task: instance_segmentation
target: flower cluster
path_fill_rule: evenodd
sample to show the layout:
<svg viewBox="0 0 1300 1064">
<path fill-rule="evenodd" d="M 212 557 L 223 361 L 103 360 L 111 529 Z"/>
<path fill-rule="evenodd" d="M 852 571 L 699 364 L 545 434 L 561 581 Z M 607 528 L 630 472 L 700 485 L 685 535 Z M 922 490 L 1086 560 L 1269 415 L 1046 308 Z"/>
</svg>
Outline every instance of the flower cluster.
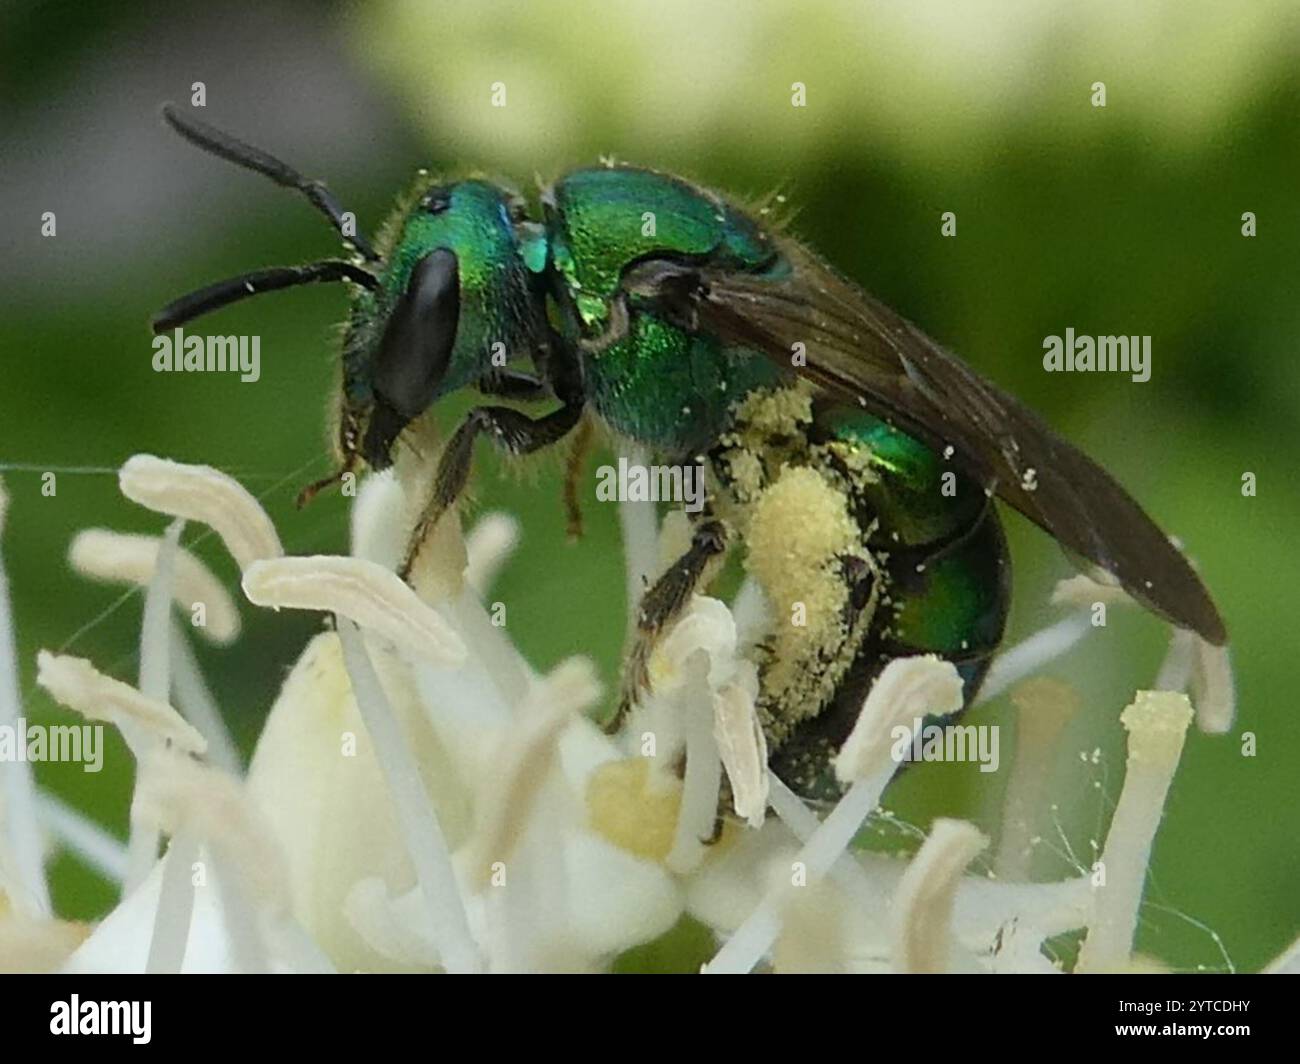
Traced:
<svg viewBox="0 0 1300 1064">
<path fill-rule="evenodd" d="M 731 605 L 697 596 L 648 662 L 654 688 L 617 738 L 605 735 L 588 717 L 603 697 L 591 663 L 577 656 L 538 676 L 484 609 L 484 596 L 519 534 L 511 518 L 489 514 L 464 538 L 455 516 L 438 524 L 406 583 L 394 572 L 421 501 L 419 468 L 369 477 L 353 503 L 352 556 L 286 557 L 271 520 L 240 484 L 216 470 L 136 455 L 119 473 L 124 495 L 172 520 L 158 539 L 91 530 L 75 539 L 70 560 L 82 575 L 145 586 L 139 685 L 108 677 L 86 660 L 42 651 L 37 681 L 62 705 L 120 728 L 136 764 L 129 839 L 124 846 L 35 788 L 25 764 L 0 764 L 0 967 L 22 971 L 599 971 L 689 920 L 710 928 L 720 946 L 703 971 L 1057 971 L 1043 944 L 1057 934 L 1084 931 L 1075 971 L 1129 970 L 1149 853 L 1190 720 L 1220 732 L 1232 721 L 1232 685 L 1224 653 L 1177 632 L 1154 692 L 1139 692 L 1121 717 L 1130 749 L 1124 785 L 1097 865 L 1059 882 L 1030 882 L 1027 863 L 1046 798 L 1047 767 L 1077 697 L 1060 683 L 1031 676 L 1089 632 L 1088 604 L 1122 594 L 1088 577 L 1059 586 L 1065 619 L 1002 655 L 987 681 L 985 698 L 1009 689 L 1020 716 L 1001 833 L 981 871 L 971 866 L 991 841 L 967 821 L 938 820 L 910 859 L 863 852 L 853 845 L 897 769 L 888 741 L 894 726 L 959 705 L 961 685 L 951 665 L 930 657 L 892 661 L 875 684 L 835 765 L 847 794 L 823 819 L 772 775 L 753 706 L 758 682 L 751 651 L 771 622 L 759 589 L 747 583 Z M 246 772 L 193 658 L 190 630 L 224 643 L 239 637 L 239 614 L 226 588 L 178 542 L 186 521 L 209 525 L 241 567 L 243 595 L 256 606 L 319 611 L 332 622 L 305 647 L 274 702 Z M 51 843 L 71 850 L 122 884 L 121 902 L 93 927 L 61 921 L 51 910 L 42 864 Z M 682 531 L 645 504 L 622 504 L 629 588 L 639 587 Z M 6 589 L 0 581 L 0 724 L 20 716 Z M 724 776 L 737 818 L 710 842 Z M 206 618 L 198 628 L 175 620 L 174 610 Z M 1276 967 L 1296 969 L 1295 948 Z"/>
</svg>

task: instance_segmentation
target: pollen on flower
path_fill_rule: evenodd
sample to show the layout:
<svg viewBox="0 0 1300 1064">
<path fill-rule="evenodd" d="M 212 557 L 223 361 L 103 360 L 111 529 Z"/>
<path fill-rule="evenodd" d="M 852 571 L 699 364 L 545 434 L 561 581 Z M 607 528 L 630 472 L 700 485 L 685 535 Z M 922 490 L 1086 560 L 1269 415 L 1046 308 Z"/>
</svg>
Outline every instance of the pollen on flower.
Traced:
<svg viewBox="0 0 1300 1064">
<path fill-rule="evenodd" d="M 1133 703 L 1121 713 L 1120 720 L 1129 733 L 1129 763 L 1142 762 L 1153 766 L 1172 769 L 1180 757 L 1187 728 L 1194 715 L 1187 696 L 1169 692 L 1139 691 Z"/>
<path fill-rule="evenodd" d="M 753 452 L 739 447 L 728 452 L 727 461 L 729 474 L 735 486 L 734 490 L 739 498 L 752 498 L 761 490 L 764 479 L 764 471 L 760 458 Z"/>
<path fill-rule="evenodd" d="M 338 628 L 310 641 L 271 709 L 247 779 L 237 757 L 204 766 L 194 758 L 221 728 L 219 711 L 194 717 L 202 682 L 184 640 L 167 639 L 170 605 L 205 599 L 212 628 L 216 578 L 177 546 L 179 520 L 161 540 L 91 530 L 73 548 L 77 568 L 96 578 L 148 582 L 140 690 L 103 675 L 87 662 L 41 652 L 38 679 L 58 700 L 121 726 L 138 760 L 129 845 L 99 837 L 39 795 L 27 838 L 44 830 L 125 885 L 122 901 L 93 932 L 17 911 L 22 893 L 0 893 L 0 957 L 11 943 L 29 967 L 93 970 L 606 970 L 618 954 L 662 934 L 686 913 L 708 925 L 723 943 L 707 971 L 1054 971 L 1046 940 L 1070 930 L 1087 930 L 1077 970 L 1132 970 L 1145 962 L 1131 951 L 1151 847 L 1191 710 L 1182 695 L 1143 693 L 1123 716 L 1130 740 L 1129 771 L 1101 854 L 1107 885 L 1095 889 L 1091 874 L 1035 883 L 1003 853 L 1028 851 L 1049 794 L 1051 757 L 1079 696 L 1058 681 L 1025 679 L 1090 631 L 1086 611 L 1067 617 L 1001 657 L 985 688 L 1010 685 L 1021 718 L 995 877 L 970 863 L 988 842 L 971 824 L 938 820 L 911 860 L 861 852 L 853 847 L 895 773 L 892 728 L 959 707 L 963 684 L 952 664 L 933 657 L 890 662 L 877 679 L 834 766 L 849 792 L 822 818 L 767 768 L 767 735 L 755 710 L 759 669 L 779 666 L 767 647 L 800 631 L 782 615 L 798 599 L 812 624 L 837 624 L 844 580 L 829 561 L 865 549 L 833 480 L 785 466 L 773 487 L 789 494 L 745 530 L 755 560 L 734 604 L 696 595 L 654 648 L 648 665 L 654 687 L 622 736 L 608 738 L 581 715 L 599 696 L 591 666 L 576 659 L 539 678 L 503 631 L 489 626 L 480 600 L 519 533 L 511 518 L 489 518 L 463 538 L 456 513 L 432 528 L 407 586 L 395 573 L 422 508 L 431 470 L 407 455 L 394 474 L 367 477 L 353 507 L 354 557 L 284 558 L 266 514 L 231 520 L 246 494 L 221 473 L 140 456 L 123 468 L 122 490 L 162 512 L 213 523 L 243 567 L 245 594 L 259 604 L 335 612 Z M 1181 638 L 1167 671 L 1177 687 L 1190 686 L 1202 722 L 1232 717 L 1227 655 Z M 652 507 L 623 511 L 630 586 L 682 551 L 687 522 L 675 517 L 658 529 Z M 800 432 L 809 410 L 799 396 L 749 412 Z M 1113 588 L 1076 580 L 1060 600 L 1079 608 L 1110 598 Z M 194 890 L 193 862 L 213 862 L 218 891 Z M 0 871 L 19 847 L 0 832 Z M 0 579 L 0 630 L 8 624 L 6 588 Z M 155 693 L 172 691 L 189 724 Z M 658 749 L 636 750 L 649 731 Z"/>
<path fill-rule="evenodd" d="M 1128 734 L 1128 754 L 1125 779 L 1100 859 L 1106 878 L 1097 893 L 1095 908 L 1076 964 L 1076 972 L 1110 972 L 1124 969 L 1129 962 L 1152 845 L 1193 712 L 1188 698 L 1180 693 L 1143 691 L 1120 715 Z"/>
<path fill-rule="evenodd" d="M 651 758 L 633 756 L 601 764 L 592 773 L 587 784 L 586 799 L 587 814 L 592 830 L 626 852 L 657 863 L 664 863 L 672 847 L 681 803 L 681 782 L 665 773 L 656 773 Z"/>
</svg>

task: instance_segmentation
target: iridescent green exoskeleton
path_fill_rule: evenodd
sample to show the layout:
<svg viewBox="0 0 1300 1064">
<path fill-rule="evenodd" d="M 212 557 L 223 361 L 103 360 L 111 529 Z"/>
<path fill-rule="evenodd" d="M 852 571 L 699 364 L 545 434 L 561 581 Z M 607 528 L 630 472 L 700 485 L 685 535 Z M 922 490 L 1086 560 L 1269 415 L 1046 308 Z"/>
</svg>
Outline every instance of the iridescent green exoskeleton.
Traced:
<svg viewBox="0 0 1300 1064">
<path fill-rule="evenodd" d="M 1073 552 L 1100 566 L 1149 609 L 1219 645 L 1227 635 L 1211 598 L 1183 555 L 1111 477 L 1012 398 L 785 235 L 715 193 L 669 175 L 614 164 L 571 172 L 542 192 L 539 211 L 502 185 L 475 178 L 443 183 L 422 176 L 372 250 L 327 191 L 270 156 L 166 107 L 165 119 L 191 143 L 303 192 L 334 223 L 352 252 L 348 259 L 260 271 L 195 292 L 162 310 L 153 325 L 163 330 L 256 292 L 322 280 L 349 282 L 351 306 L 343 343 L 335 476 L 363 465 L 385 469 L 405 429 L 441 397 L 469 386 L 486 395 L 537 401 L 551 408 L 535 416 L 505 405 L 478 405 L 452 436 L 440 459 L 430 502 L 410 549 L 462 494 L 479 434 L 514 455 L 550 447 L 592 421 L 670 464 L 700 463 L 710 489 L 707 505 L 692 516 L 692 543 L 645 593 L 625 671 L 624 710 L 645 684 L 648 650 L 733 547 L 765 593 L 777 622 L 761 646 L 759 712 L 775 772 L 804 796 L 829 799 L 838 791 L 829 767 L 879 669 L 902 654 L 935 653 L 955 663 L 973 696 L 1003 635 L 1010 595 L 1010 564 L 994 496 L 1028 516 Z"/>
</svg>

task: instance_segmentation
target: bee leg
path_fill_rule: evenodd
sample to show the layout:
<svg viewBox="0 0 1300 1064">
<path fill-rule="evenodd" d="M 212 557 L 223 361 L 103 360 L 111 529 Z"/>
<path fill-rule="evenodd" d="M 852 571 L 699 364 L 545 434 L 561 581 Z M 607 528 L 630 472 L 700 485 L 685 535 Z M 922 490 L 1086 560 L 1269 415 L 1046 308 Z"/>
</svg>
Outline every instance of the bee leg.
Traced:
<svg viewBox="0 0 1300 1064">
<path fill-rule="evenodd" d="M 346 475 L 355 471 L 355 460 L 346 460 L 330 474 L 303 487 L 296 496 L 295 503 L 296 508 L 301 509 L 307 505 L 321 492 L 342 481 Z"/>
<path fill-rule="evenodd" d="M 663 573 L 644 595 L 638 608 L 636 633 L 625 665 L 622 692 L 617 710 L 605 727 L 608 732 L 616 731 L 641 692 L 649 687 L 648 662 L 658 636 L 678 616 L 689 601 L 710 563 L 727 551 L 728 532 L 723 522 L 707 516 L 694 529 L 691 545 L 686 552 Z"/>
<path fill-rule="evenodd" d="M 296 497 L 295 504 L 298 509 L 302 509 L 322 491 L 342 481 L 347 475 L 355 472 L 361 458 L 358 442 L 358 418 L 354 409 L 342 407 L 338 416 L 338 430 L 336 446 L 337 467 L 331 474 L 302 488 Z"/>
<path fill-rule="evenodd" d="M 581 539 L 583 532 L 583 517 L 579 492 L 579 483 L 582 476 L 586 460 L 590 452 L 594 434 L 593 422 L 589 419 L 584 419 L 577 426 L 572 446 L 567 457 L 563 495 L 567 519 L 566 531 L 570 540 Z"/>
<path fill-rule="evenodd" d="M 566 513 L 566 530 L 569 538 L 575 540 L 581 538 L 583 529 L 583 516 L 580 508 L 578 482 L 583 472 L 583 464 L 590 450 L 594 434 L 591 420 L 584 420 L 578 424 L 572 447 L 567 457 L 563 499 Z M 477 382 L 477 389 L 484 394 L 522 401 L 537 401 L 553 398 L 552 386 L 537 376 L 521 371 L 501 369 Z"/>
<path fill-rule="evenodd" d="M 502 368 L 496 370 L 477 381 L 475 386 L 481 394 L 519 401 L 537 401 L 553 398 L 552 391 L 548 384 L 538 377 L 526 372 Z"/>
<path fill-rule="evenodd" d="M 432 494 L 413 530 L 404 561 L 399 573 L 404 579 L 408 576 L 421 546 L 439 520 L 461 495 L 468 479 L 475 441 L 481 433 L 488 435 L 503 451 L 516 456 L 531 453 L 560 440 L 576 425 L 583 412 L 582 405 L 565 405 L 552 412 L 537 418 L 507 407 L 483 406 L 471 410 L 450 440 L 439 461 Z"/>
</svg>

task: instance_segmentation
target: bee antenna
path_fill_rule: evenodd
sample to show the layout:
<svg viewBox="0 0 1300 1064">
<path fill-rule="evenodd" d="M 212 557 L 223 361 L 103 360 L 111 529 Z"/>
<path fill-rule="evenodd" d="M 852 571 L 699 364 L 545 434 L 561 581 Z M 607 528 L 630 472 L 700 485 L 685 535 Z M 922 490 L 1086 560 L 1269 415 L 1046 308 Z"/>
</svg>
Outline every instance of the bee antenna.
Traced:
<svg viewBox="0 0 1300 1064">
<path fill-rule="evenodd" d="M 150 328 L 156 334 L 183 324 L 210 312 L 258 294 L 317 282 L 351 281 L 362 285 L 373 292 L 379 289 L 379 281 L 373 274 L 349 262 L 338 260 L 326 260 L 301 266 L 272 268 L 251 272 L 204 287 L 172 301 L 154 316 Z"/>
<path fill-rule="evenodd" d="M 300 191 L 315 208 L 328 218 L 334 228 L 344 240 L 368 261 L 378 261 L 379 256 L 360 232 L 350 235 L 345 232 L 342 208 L 333 194 L 323 182 L 306 178 L 294 169 L 268 153 L 261 150 L 194 118 L 183 115 L 175 105 L 169 102 L 162 105 L 161 114 L 169 126 L 182 137 L 202 150 L 265 176 L 280 186 Z"/>
</svg>

